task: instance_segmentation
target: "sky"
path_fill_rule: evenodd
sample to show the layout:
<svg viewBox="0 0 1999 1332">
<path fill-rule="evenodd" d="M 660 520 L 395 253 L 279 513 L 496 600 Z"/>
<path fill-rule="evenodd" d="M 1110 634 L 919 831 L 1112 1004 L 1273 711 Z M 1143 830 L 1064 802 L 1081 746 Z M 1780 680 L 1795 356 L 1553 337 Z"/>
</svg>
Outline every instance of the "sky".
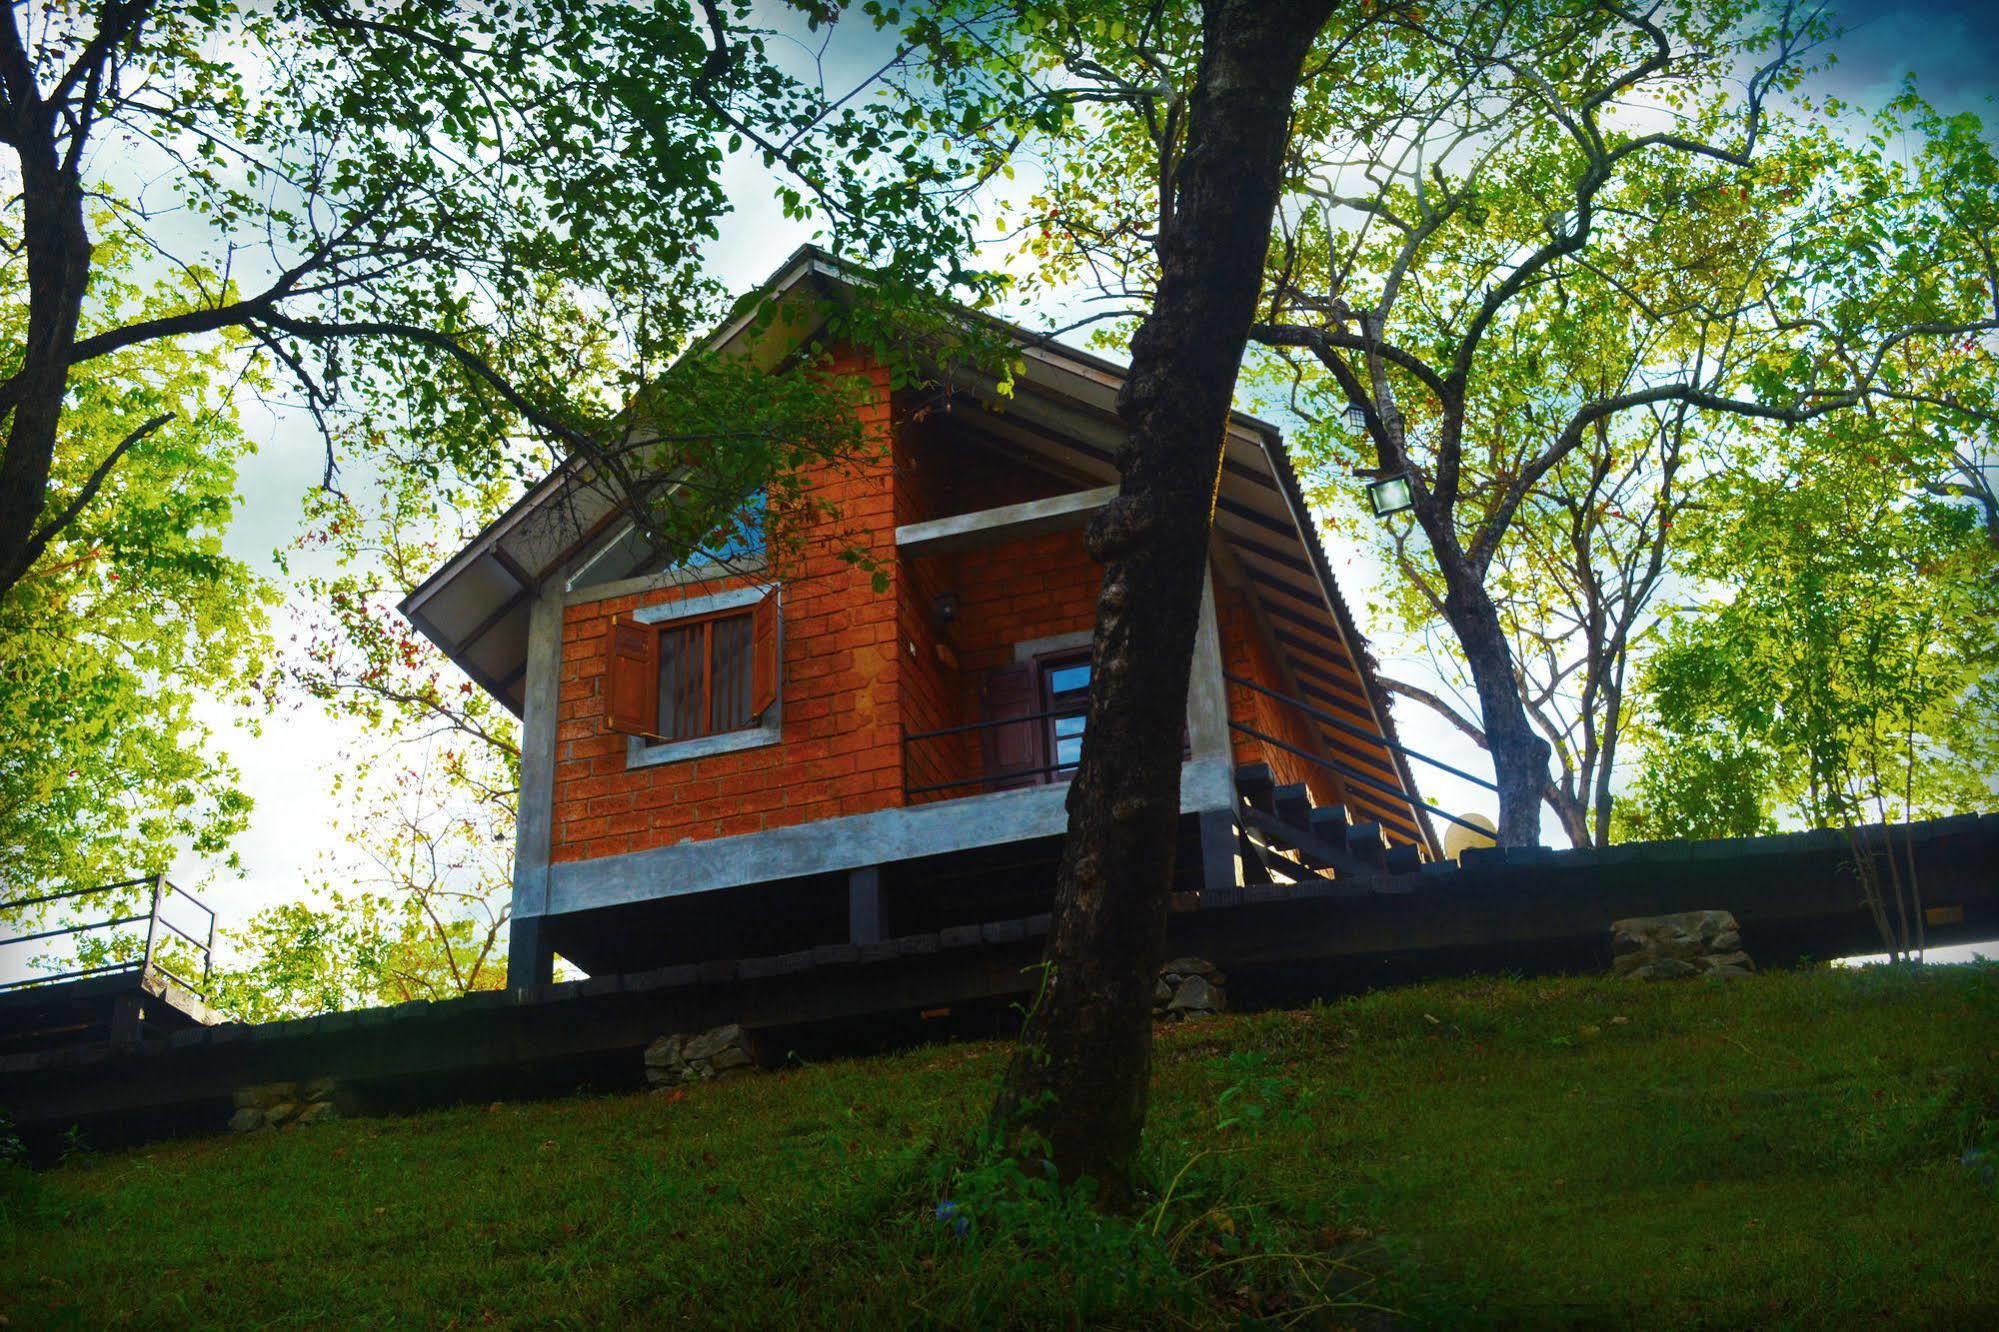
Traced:
<svg viewBox="0 0 1999 1332">
<path fill-rule="evenodd" d="M 328 816 L 335 774 L 357 777 L 376 746 L 306 703 L 262 719 L 261 735 L 239 728 L 240 717 L 213 705 L 206 716 L 241 770 L 245 788 L 258 802 L 248 830 L 235 844 L 244 869 L 239 877 L 200 857 L 183 856 L 171 871 L 176 881 L 202 890 L 222 910 L 224 926 L 239 925 L 263 907 L 307 893 L 312 885 L 335 879 L 350 858 Z M 1924 92 L 1948 111 L 1977 109 L 1995 86 L 1992 67 L 1999 50 L 1999 0 L 1989 6 L 1966 0 L 1921 4 L 1852 0 L 1841 11 L 1852 32 L 1837 48 L 1837 63 L 1817 86 L 1855 101 L 1872 101 L 1891 94 L 1912 70 L 1922 74 Z M 300 530 L 303 497 L 320 478 L 321 456 L 317 434 L 296 414 L 245 403 L 245 425 L 260 449 L 242 468 L 242 508 L 226 542 L 231 551 L 274 575 L 273 553 L 290 545 Z M 769 199 L 769 180 L 753 162 L 740 158 L 730 162 L 728 184 L 737 209 L 706 253 L 710 271 L 733 290 L 748 289 L 810 235 L 807 226 L 784 220 Z M 1489 765 L 1457 733 L 1414 704 L 1403 703 L 1394 714 L 1406 743 L 1478 772 Z M 1329 541 L 1334 570 L 1370 637 L 1365 592 L 1378 575 L 1373 561 L 1343 542 Z M 1491 810 L 1489 797 L 1471 786 L 1417 771 L 1425 796 L 1451 811 Z M 287 603 L 274 621 L 281 638 L 289 636 L 301 607 Z M 1027 323 L 1052 311 L 1011 311 Z"/>
</svg>

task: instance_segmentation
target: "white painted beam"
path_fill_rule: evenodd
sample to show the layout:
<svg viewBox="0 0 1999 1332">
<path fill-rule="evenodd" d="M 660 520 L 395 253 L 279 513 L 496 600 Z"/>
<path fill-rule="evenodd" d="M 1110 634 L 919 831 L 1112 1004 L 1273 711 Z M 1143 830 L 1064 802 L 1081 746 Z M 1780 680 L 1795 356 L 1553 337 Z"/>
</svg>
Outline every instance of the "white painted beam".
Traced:
<svg viewBox="0 0 1999 1332">
<path fill-rule="evenodd" d="M 548 912 L 558 914 L 684 895 L 813 874 L 840 872 L 938 854 L 1062 834 L 1067 826 L 1067 784 L 1038 786 L 816 821 L 762 832 L 689 842 L 616 856 L 555 863 L 548 870 Z M 1213 756 L 1183 762 L 1181 773 L 1181 813 L 1232 808 L 1235 797 L 1232 769 L 1225 757 Z"/>
<path fill-rule="evenodd" d="M 1117 494 L 1116 485 L 897 527 L 895 544 L 903 555 L 934 555 L 979 548 L 1080 526 Z"/>
</svg>

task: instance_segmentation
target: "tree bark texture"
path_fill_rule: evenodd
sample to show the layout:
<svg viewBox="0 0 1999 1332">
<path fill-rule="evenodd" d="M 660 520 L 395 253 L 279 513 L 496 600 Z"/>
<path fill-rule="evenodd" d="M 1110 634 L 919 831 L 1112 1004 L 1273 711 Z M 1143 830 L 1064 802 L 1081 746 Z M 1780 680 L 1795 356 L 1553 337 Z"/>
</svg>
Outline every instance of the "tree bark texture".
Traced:
<svg viewBox="0 0 1999 1332">
<path fill-rule="evenodd" d="M 74 165 L 60 160 L 54 138 L 53 111 L 35 95 L 31 79 L 8 78 L 8 137 L 17 147 L 22 176 L 22 239 L 27 269 L 29 309 L 25 341 L 11 401 L 0 405 L 11 410 L 4 450 L 0 452 L 0 594 L 26 575 L 31 558 L 30 544 L 45 501 L 71 356 L 89 273 L 91 247 L 85 225 L 80 181 Z"/>
<path fill-rule="evenodd" d="M 1445 612 L 1464 652 L 1477 692 L 1488 749 L 1493 758 L 1499 803 L 1497 841 L 1504 846 L 1534 846 L 1540 843 L 1541 805 L 1549 784 L 1550 744 L 1536 733 L 1524 707 L 1511 651 L 1496 608 L 1479 576 L 1468 567 L 1452 568 L 1453 561 L 1438 551 L 1446 583 Z"/>
<path fill-rule="evenodd" d="M 1148 1102 L 1152 992 L 1163 946 L 1178 819 L 1181 740 L 1193 645 L 1229 411 L 1258 293 L 1302 61 L 1331 10 L 1331 0 L 1208 0 L 1187 136 L 1158 245 L 1161 272 L 1152 310 L 1133 340 L 1130 370 L 1117 405 L 1127 435 L 1119 451 L 1120 491 L 1088 529 L 1089 549 L 1104 568 L 1093 646 L 1094 675 L 1081 763 L 1066 799 L 1069 818 L 1042 989 L 1028 1017 L 994 1112 L 996 1128 L 1021 1150 L 1044 1152 L 1064 1180 L 1096 1179 L 1101 1203 L 1114 1208 L 1126 1203 Z"/>
</svg>

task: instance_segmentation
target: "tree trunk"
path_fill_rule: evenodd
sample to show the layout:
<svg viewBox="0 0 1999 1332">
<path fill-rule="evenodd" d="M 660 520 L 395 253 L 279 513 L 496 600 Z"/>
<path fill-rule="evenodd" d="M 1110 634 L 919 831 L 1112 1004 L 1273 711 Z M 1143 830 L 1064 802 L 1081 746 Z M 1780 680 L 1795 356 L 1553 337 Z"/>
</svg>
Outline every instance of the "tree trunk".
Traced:
<svg viewBox="0 0 1999 1332">
<path fill-rule="evenodd" d="M 1478 576 L 1460 556 L 1444 548 L 1433 534 L 1433 542 L 1446 585 L 1445 612 L 1463 650 L 1477 690 L 1487 745 L 1494 763 L 1499 802 L 1497 842 L 1506 847 L 1539 845 L 1542 800 L 1549 787 L 1550 744 L 1534 731 L 1521 699 L 1510 649 L 1496 608 Z"/>
<path fill-rule="evenodd" d="M 1090 553 L 1105 566 L 1094 639 L 1094 675 L 1081 763 L 1067 797 L 1069 817 L 1041 995 L 1030 1012 L 994 1111 L 995 1126 L 1013 1145 L 1051 1161 L 1063 1179 L 1094 1178 L 1104 1206 L 1124 1206 L 1148 1103 L 1153 977 L 1161 959 L 1179 809 L 1180 750 L 1193 642 L 1229 411 L 1259 287 L 1301 62 L 1331 9 L 1330 0 L 1207 0 L 1186 147 L 1173 183 L 1172 208 L 1159 240 L 1160 276 L 1153 309 L 1133 340 L 1131 367 L 1117 407 L 1128 434 L 1118 454 L 1121 490 L 1088 529 Z"/>
<path fill-rule="evenodd" d="M 15 377 L 8 434 L 0 462 L 0 596 L 25 575 L 32 560 L 29 546 L 45 505 L 69 363 L 89 271 L 91 251 L 82 210 L 82 193 L 78 177 L 62 165 L 53 145 L 51 112 L 38 102 L 32 107 L 15 106 L 9 135 L 18 146 L 22 174 L 23 236 L 28 281 L 29 311 L 21 365 Z"/>
</svg>

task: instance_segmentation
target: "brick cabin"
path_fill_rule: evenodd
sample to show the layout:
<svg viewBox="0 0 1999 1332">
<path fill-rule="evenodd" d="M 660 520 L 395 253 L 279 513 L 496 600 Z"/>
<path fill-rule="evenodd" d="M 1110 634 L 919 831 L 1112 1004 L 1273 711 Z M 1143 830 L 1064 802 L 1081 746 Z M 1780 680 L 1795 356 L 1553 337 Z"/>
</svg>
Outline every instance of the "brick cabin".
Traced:
<svg viewBox="0 0 1999 1332">
<path fill-rule="evenodd" d="M 1063 784 L 1079 750 L 1099 570 L 1084 548 L 1082 527 L 1114 486 L 1116 366 L 1021 335 L 1026 367 L 1010 400 L 974 387 L 915 399 L 890 391 L 887 374 L 850 354 L 838 368 L 872 383 L 863 426 L 880 446 L 868 461 L 821 465 L 809 482 L 837 511 L 779 579 L 755 552 L 663 569 L 638 561 L 616 505 L 579 466 L 552 474 L 406 600 L 403 612 L 478 682 L 523 717 L 522 787 L 512 924 L 511 983 L 545 980 L 555 952 L 594 975 L 795 950 L 1046 912 L 1063 824 Z M 1257 871 L 1236 774 L 1250 764 L 1413 860 L 1435 849 L 1359 637 L 1334 585 L 1275 429 L 1242 416 L 1232 426 L 1188 703 L 1178 891 L 1227 895 Z M 807 248 L 770 279 L 762 298 L 805 317 L 726 325 L 710 345 L 772 360 L 813 327 L 810 313 L 847 290 L 838 262 Z M 883 591 L 841 554 L 861 544 L 888 578 Z"/>
</svg>

